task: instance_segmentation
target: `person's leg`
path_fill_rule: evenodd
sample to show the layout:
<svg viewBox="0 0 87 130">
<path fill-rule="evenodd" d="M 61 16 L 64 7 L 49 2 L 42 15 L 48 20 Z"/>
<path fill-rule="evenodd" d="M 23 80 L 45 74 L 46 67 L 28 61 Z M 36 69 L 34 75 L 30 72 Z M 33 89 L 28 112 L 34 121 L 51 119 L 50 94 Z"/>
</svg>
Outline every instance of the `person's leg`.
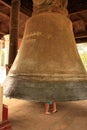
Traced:
<svg viewBox="0 0 87 130">
<path fill-rule="evenodd" d="M 49 103 L 45 103 L 45 114 L 50 114 L 49 109 L 50 106 Z"/>
<path fill-rule="evenodd" d="M 53 112 L 52 110 L 53 113 L 57 112 L 57 102 L 55 101 L 53 101 Z"/>
</svg>

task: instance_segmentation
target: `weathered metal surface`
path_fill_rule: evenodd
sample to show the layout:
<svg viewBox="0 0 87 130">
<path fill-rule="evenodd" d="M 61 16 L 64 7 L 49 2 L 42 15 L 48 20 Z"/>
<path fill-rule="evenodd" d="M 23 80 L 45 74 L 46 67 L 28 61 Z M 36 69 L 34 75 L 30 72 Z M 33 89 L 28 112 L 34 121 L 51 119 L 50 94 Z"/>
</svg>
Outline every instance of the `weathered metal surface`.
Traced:
<svg viewBox="0 0 87 130">
<path fill-rule="evenodd" d="M 53 100 L 61 101 L 85 99 L 87 98 L 87 75 L 77 50 L 75 41 L 73 33 L 72 24 L 68 17 L 64 14 L 60 12 L 55 12 L 55 14 L 52 10 L 51 12 L 47 11 L 47 12 L 40 13 L 33 16 L 27 22 L 21 47 L 20 48 L 18 52 L 18 54 L 11 68 L 4 84 L 4 93 L 6 96 L 18 98 L 22 98 L 28 100 L 44 101 Z"/>
</svg>

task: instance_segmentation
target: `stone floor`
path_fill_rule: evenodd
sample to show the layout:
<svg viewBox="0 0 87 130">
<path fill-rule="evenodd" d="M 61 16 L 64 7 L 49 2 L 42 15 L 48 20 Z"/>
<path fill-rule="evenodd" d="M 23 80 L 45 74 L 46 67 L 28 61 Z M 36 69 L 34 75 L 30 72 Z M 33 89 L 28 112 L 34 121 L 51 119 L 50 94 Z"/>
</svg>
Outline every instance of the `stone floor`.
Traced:
<svg viewBox="0 0 87 130">
<path fill-rule="evenodd" d="M 87 100 L 80 101 L 66 102 L 59 102 L 57 108 L 58 108 L 58 112 L 50 115 L 45 115 L 44 112 L 44 104 L 42 103 L 38 103 L 27 101 L 14 99 L 10 99 L 4 98 L 3 101 L 4 104 L 8 105 L 9 113 L 9 121 L 11 122 L 12 126 L 12 130 L 87 130 Z"/>
</svg>

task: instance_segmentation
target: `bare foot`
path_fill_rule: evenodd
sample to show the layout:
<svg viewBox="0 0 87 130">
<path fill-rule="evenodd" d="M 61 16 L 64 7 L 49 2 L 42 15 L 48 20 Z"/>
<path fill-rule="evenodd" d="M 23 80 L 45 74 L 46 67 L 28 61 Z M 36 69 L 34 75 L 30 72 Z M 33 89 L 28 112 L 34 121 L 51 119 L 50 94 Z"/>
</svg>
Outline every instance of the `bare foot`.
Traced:
<svg viewBox="0 0 87 130">
<path fill-rule="evenodd" d="M 50 115 L 48 114 L 52 114 L 49 112 L 45 112 L 45 114 Z"/>
<path fill-rule="evenodd" d="M 58 110 L 53 110 L 52 113 L 56 113 L 57 111 Z"/>
</svg>

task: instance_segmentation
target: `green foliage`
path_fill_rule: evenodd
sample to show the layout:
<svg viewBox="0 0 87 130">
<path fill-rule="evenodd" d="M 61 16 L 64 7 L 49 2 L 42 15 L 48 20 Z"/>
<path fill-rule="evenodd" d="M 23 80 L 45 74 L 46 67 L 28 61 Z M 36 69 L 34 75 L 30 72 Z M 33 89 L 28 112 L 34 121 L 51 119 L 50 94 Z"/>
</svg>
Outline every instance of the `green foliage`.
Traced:
<svg viewBox="0 0 87 130">
<path fill-rule="evenodd" d="M 82 61 L 87 72 L 87 43 L 81 43 L 83 44 L 78 44 L 77 47 L 79 53 Z"/>
<path fill-rule="evenodd" d="M 1 51 L 1 66 L 4 66 L 4 63 L 5 53 L 2 49 Z"/>
<path fill-rule="evenodd" d="M 87 71 L 87 53 L 85 51 L 82 55 L 81 53 L 80 56 L 84 65 L 84 66 Z"/>
</svg>

